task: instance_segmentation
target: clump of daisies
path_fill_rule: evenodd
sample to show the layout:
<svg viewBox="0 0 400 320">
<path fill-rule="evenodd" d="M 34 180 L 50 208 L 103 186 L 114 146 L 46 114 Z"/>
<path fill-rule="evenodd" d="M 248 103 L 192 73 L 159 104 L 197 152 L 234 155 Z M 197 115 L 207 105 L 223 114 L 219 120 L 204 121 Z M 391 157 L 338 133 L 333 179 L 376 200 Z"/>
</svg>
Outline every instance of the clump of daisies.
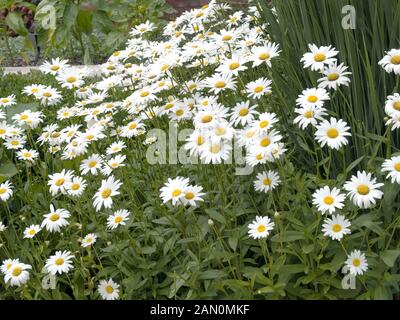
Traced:
<svg viewBox="0 0 400 320">
<path fill-rule="evenodd" d="M 197 185 L 190 185 L 190 181 L 189 178 L 184 178 L 179 176 L 174 179 L 169 178 L 165 184 L 160 190 L 161 194 L 160 195 L 164 204 L 171 201 L 172 205 L 177 206 L 181 205 L 186 206 L 197 206 L 199 201 L 200 202 L 204 201 L 203 196 L 206 194 L 202 192 L 203 188 Z"/>
</svg>

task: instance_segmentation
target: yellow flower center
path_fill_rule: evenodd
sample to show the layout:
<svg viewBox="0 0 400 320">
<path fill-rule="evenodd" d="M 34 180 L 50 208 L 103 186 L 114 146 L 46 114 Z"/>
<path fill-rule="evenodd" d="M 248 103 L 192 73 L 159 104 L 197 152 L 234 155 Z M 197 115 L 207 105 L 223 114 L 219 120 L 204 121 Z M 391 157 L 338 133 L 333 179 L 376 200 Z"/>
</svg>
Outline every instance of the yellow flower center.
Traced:
<svg viewBox="0 0 400 320">
<path fill-rule="evenodd" d="M 313 111 L 306 111 L 304 115 L 305 118 L 309 119 L 313 117 Z"/>
<path fill-rule="evenodd" d="M 314 60 L 317 62 L 322 62 L 326 60 L 326 55 L 323 53 L 317 53 L 316 55 L 315 53 Z"/>
<path fill-rule="evenodd" d="M 272 180 L 268 178 L 264 178 L 266 179 L 263 179 L 263 183 L 266 187 L 267 186 L 271 185 L 272 181 Z"/>
<path fill-rule="evenodd" d="M 339 79 L 340 75 L 337 73 L 332 73 L 327 76 L 327 77 L 329 81 L 335 81 Z"/>
<path fill-rule="evenodd" d="M 269 138 L 265 138 L 260 141 L 260 145 L 263 147 L 267 147 L 269 146 L 271 142 Z"/>
<path fill-rule="evenodd" d="M 357 187 L 357 192 L 361 195 L 368 195 L 370 191 L 370 189 L 367 185 L 363 184 L 362 184 Z"/>
<path fill-rule="evenodd" d="M 40 90 L 37 88 L 32 88 L 31 91 L 32 93 L 36 93 Z"/>
<path fill-rule="evenodd" d="M 342 226 L 338 224 L 334 224 L 332 227 L 332 231 L 336 233 L 340 232 L 342 230 Z"/>
<path fill-rule="evenodd" d="M 314 95 L 310 95 L 307 100 L 308 100 L 309 103 L 314 103 L 318 101 L 318 97 Z"/>
<path fill-rule="evenodd" d="M 143 91 L 140 93 L 140 97 L 145 98 L 143 97 L 147 97 L 150 93 L 149 91 Z"/>
<path fill-rule="evenodd" d="M 202 145 L 204 142 L 204 138 L 200 136 L 197 138 L 197 145 Z"/>
<path fill-rule="evenodd" d="M 400 172 L 400 162 L 399 162 L 395 164 L 394 165 L 394 169 L 399 172 Z"/>
<path fill-rule="evenodd" d="M 55 183 L 56 186 L 62 186 L 64 184 L 65 180 L 64 178 L 60 178 L 56 180 Z"/>
<path fill-rule="evenodd" d="M 129 126 L 129 130 L 133 130 L 137 128 L 137 124 L 135 123 L 131 123 Z"/>
<path fill-rule="evenodd" d="M 20 145 L 19 144 L 19 141 L 17 140 L 13 140 L 12 142 L 11 140 L 11 145 L 16 146 Z"/>
<path fill-rule="evenodd" d="M 201 120 L 202 120 L 202 123 L 208 123 L 212 121 L 213 119 L 214 118 L 210 115 L 207 115 L 203 116 Z"/>
<path fill-rule="evenodd" d="M 29 235 L 33 235 L 32 236 L 36 234 L 36 231 L 33 229 L 32 229 L 28 231 Z"/>
<path fill-rule="evenodd" d="M 109 188 L 107 188 L 103 190 L 101 194 L 102 198 L 105 199 L 109 197 L 110 197 L 110 196 L 112 192 L 113 191 Z"/>
<path fill-rule="evenodd" d="M 50 216 L 50 220 L 53 222 L 58 221 L 60 218 L 59 214 L 55 213 L 54 213 Z"/>
<path fill-rule="evenodd" d="M 20 116 L 20 120 L 27 120 L 29 118 L 28 115 L 24 114 Z"/>
<path fill-rule="evenodd" d="M 263 158 L 262 154 L 257 154 L 256 157 L 256 159 L 260 161 L 260 160 L 264 159 Z"/>
<path fill-rule="evenodd" d="M 391 58 L 391 63 L 395 65 L 399 65 L 400 63 L 400 55 L 396 55 Z"/>
<path fill-rule="evenodd" d="M 118 217 L 115 217 L 114 221 L 115 223 L 119 223 L 123 221 L 121 220 L 123 220 L 121 216 L 116 216 Z"/>
<path fill-rule="evenodd" d="M 226 129 L 221 127 L 219 127 L 215 129 L 215 132 L 217 136 L 221 136 L 225 134 L 226 133 Z"/>
<path fill-rule="evenodd" d="M 173 189 L 172 196 L 175 197 L 179 197 L 177 196 L 181 195 L 182 191 L 179 189 L 175 189 L 174 191 Z"/>
<path fill-rule="evenodd" d="M 1 98 L 1 102 L 5 104 L 6 103 L 10 102 L 10 100 L 6 98 L 3 98 L 2 100 Z"/>
<path fill-rule="evenodd" d="M 398 111 L 400 111 L 400 101 L 398 101 L 393 104 L 393 108 Z"/>
<path fill-rule="evenodd" d="M 43 96 L 48 98 L 51 97 L 52 97 L 52 93 L 50 92 L 45 92 L 44 91 Z"/>
<path fill-rule="evenodd" d="M 89 168 L 92 168 L 96 166 L 97 165 L 97 161 L 95 160 L 93 160 L 88 163 Z"/>
<path fill-rule="evenodd" d="M 57 65 L 53 65 L 49 68 L 53 71 L 58 71 L 60 68 L 61 67 Z"/>
<path fill-rule="evenodd" d="M 195 195 L 194 194 L 193 192 L 188 192 L 185 194 L 185 198 L 188 200 L 189 200 L 193 199 Z"/>
<path fill-rule="evenodd" d="M 249 110 L 247 108 L 243 108 L 239 111 L 239 115 L 242 117 L 246 116 L 247 114 L 248 116 Z"/>
<path fill-rule="evenodd" d="M 5 193 L 7 190 L 8 189 L 2 188 L 0 188 L 0 195 Z"/>
<path fill-rule="evenodd" d="M 257 231 L 260 233 L 264 232 L 266 229 L 267 228 L 263 225 L 259 225 L 257 228 Z"/>
<path fill-rule="evenodd" d="M 18 277 L 22 272 L 22 268 L 18 267 L 15 267 L 12 272 L 12 274 L 14 277 Z"/>
<path fill-rule="evenodd" d="M 358 267 L 360 266 L 361 262 L 359 258 L 354 258 L 352 264 L 353 262 L 353 266 Z"/>
<path fill-rule="evenodd" d="M 268 126 L 269 124 L 270 123 L 266 120 L 264 120 L 260 122 L 259 125 L 260 128 L 264 128 Z"/>
<path fill-rule="evenodd" d="M 80 188 L 80 184 L 76 183 L 74 183 L 71 185 L 71 189 L 75 191 L 79 189 Z"/>
<path fill-rule="evenodd" d="M 2 135 L 6 133 L 6 130 L 1 128 L 0 131 L 0 135 Z"/>
<path fill-rule="evenodd" d="M 228 41 L 232 39 L 232 36 L 230 35 L 226 35 L 222 37 L 223 42 L 224 41 Z"/>
<path fill-rule="evenodd" d="M 261 60 L 266 60 L 270 58 L 270 54 L 268 53 L 261 53 L 258 58 Z"/>
<path fill-rule="evenodd" d="M 113 287 L 109 285 L 107 286 L 106 286 L 105 290 L 108 294 L 112 294 L 114 291 Z"/>
<path fill-rule="evenodd" d="M 338 137 L 339 135 L 339 131 L 335 128 L 331 128 L 327 130 L 327 136 L 332 139 L 334 139 Z"/>
<path fill-rule="evenodd" d="M 174 113 L 178 116 L 182 116 L 184 114 L 184 110 L 183 109 L 179 109 Z"/>
<path fill-rule="evenodd" d="M 64 259 L 60 258 L 58 258 L 57 260 L 56 258 L 55 264 L 58 266 L 60 266 L 64 264 Z"/>
<path fill-rule="evenodd" d="M 234 70 L 238 68 L 240 65 L 238 62 L 233 62 L 229 65 L 229 69 L 232 70 Z"/>
<path fill-rule="evenodd" d="M 257 86 L 254 88 L 254 92 L 257 93 L 259 93 L 263 91 L 264 89 L 264 87 L 262 86 Z"/>
<path fill-rule="evenodd" d="M 28 152 L 24 152 L 23 155 L 25 158 L 29 158 L 33 155 L 32 154 Z"/>
<path fill-rule="evenodd" d="M 77 81 L 77 78 L 73 76 L 69 77 L 65 80 L 69 83 L 73 83 Z"/>
<path fill-rule="evenodd" d="M 219 145 L 220 144 L 212 144 L 212 146 L 210 148 L 210 152 L 214 153 L 218 153 L 221 149 Z"/>
<path fill-rule="evenodd" d="M 328 205 L 332 205 L 334 202 L 334 198 L 331 196 L 326 196 L 323 201 L 324 201 L 324 203 Z"/>
<path fill-rule="evenodd" d="M 86 137 L 87 140 L 91 140 L 94 139 L 94 135 L 92 134 L 88 134 Z"/>
<path fill-rule="evenodd" d="M 223 81 L 218 81 L 215 83 L 215 87 L 218 88 L 224 88 L 226 85 L 227 84 Z"/>
</svg>

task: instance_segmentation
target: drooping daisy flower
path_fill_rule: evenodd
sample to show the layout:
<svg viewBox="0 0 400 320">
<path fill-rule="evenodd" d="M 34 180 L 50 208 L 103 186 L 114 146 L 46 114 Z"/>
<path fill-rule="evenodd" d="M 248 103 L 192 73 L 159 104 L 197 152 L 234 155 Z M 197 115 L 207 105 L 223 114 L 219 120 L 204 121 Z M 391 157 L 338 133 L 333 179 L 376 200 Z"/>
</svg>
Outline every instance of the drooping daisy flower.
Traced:
<svg viewBox="0 0 400 320">
<path fill-rule="evenodd" d="M 31 238 L 35 237 L 38 232 L 40 232 L 41 229 L 39 225 L 31 225 L 25 229 L 24 232 L 24 238 Z"/>
<path fill-rule="evenodd" d="M 295 103 L 301 107 L 307 107 L 311 106 L 316 107 L 323 107 L 325 101 L 330 100 L 329 95 L 325 89 L 319 88 L 310 88 L 312 89 L 307 89 L 303 91 L 301 95 L 300 94 Z"/>
<path fill-rule="evenodd" d="M 166 203 L 171 200 L 173 205 L 175 205 L 179 204 L 181 199 L 185 196 L 185 190 L 188 188 L 189 184 L 189 179 L 178 176 L 174 179 L 168 178 L 168 180 L 165 184 L 160 190 L 161 194 L 160 195 L 163 201 L 163 203 Z"/>
<path fill-rule="evenodd" d="M 362 254 L 360 250 L 354 250 L 349 254 L 345 263 L 348 268 L 349 268 L 351 274 L 354 275 L 361 275 L 368 270 L 368 264 L 364 253 L 363 252 Z"/>
<path fill-rule="evenodd" d="M 48 258 L 46 262 L 45 267 L 50 274 L 54 275 L 58 274 L 67 273 L 73 268 L 72 261 L 71 261 L 74 257 L 71 253 L 70 251 L 56 251 L 56 253 Z"/>
<path fill-rule="evenodd" d="M 91 246 L 95 243 L 97 239 L 97 235 L 90 233 L 91 234 L 87 234 L 81 241 L 82 248 L 83 247 L 87 247 Z"/>
<path fill-rule="evenodd" d="M 99 293 L 104 300 L 115 300 L 119 298 L 119 284 L 115 283 L 111 278 L 107 281 L 108 280 L 101 280 L 98 286 L 98 289 Z"/>
<path fill-rule="evenodd" d="M 382 171 L 385 172 L 389 172 L 386 177 L 386 178 L 391 180 L 392 183 L 396 182 L 396 183 L 400 184 L 400 156 L 396 156 L 389 159 L 385 160 L 382 166 Z"/>
<path fill-rule="evenodd" d="M 305 68 L 311 67 L 311 70 L 316 71 L 322 71 L 325 65 L 329 65 L 335 62 L 337 58 L 333 58 L 339 53 L 331 46 L 324 46 L 318 47 L 314 44 L 309 44 L 309 49 L 312 51 L 307 53 L 302 57 L 301 62 L 303 62 Z"/>
<path fill-rule="evenodd" d="M 261 78 L 247 84 L 246 86 L 246 90 L 249 96 L 255 99 L 259 98 L 265 94 L 271 93 L 271 87 L 272 81 L 266 78 Z"/>
<path fill-rule="evenodd" d="M 326 110 L 325 108 L 320 108 L 313 106 L 304 106 L 306 107 L 299 108 L 295 108 L 295 113 L 300 114 L 294 119 L 293 123 L 298 124 L 301 129 L 306 129 L 310 124 L 314 127 L 316 127 L 319 121 L 323 120 L 323 116 L 327 115 Z"/>
<path fill-rule="evenodd" d="M 340 241 L 343 237 L 344 235 L 352 233 L 351 232 L 349 228 L 351 225 L 350 221 L 345 218 L 345 216 L 341 215 L 333 215 L 332 218 L 327 218 L 324 220 L 323 227 L 322 231 L 324 232 L 324 236 L 329 236 L 331 239 Z"/>
<path fill-rule="evenodd" d="M 129 218 L 130 213 L 129 211 L 125 209 L 121 209 L 116 211 L 111 215 L 107 218 L 107 228 L 111 229 L 112 230 L 116 228 L 120 225 L 126 225 L 126 222 Z"/>
<path fill-rule="evenodd" d="M 30 277 L 28 270 L 33 268 L 30 265 L 22 263 L 14 263 L 6 273 L 4 279 L 4 280 L 7 284 L 9 282 L 11 286 L 18 286 L 18 287 L 28 282 L 28 281 Z"/>
<path fill-rule="evenodd" d="M 373 178 L 371 173 L 362 172 L 358 171 L 356 176 L 352 176 L 350 181 L 347 181 L 344 186 L 345 190 L 347 190 L 350 198 L 354 204 L 361 208 L 368 208 L 375 204 L 377 199 L 381 199 L 383 196 L 383 192 L 378 189 L 383 186 L 383 183 L 376 183 L 376 178 Z"/>
<path fill-rule="evenodd" d="M 340 193 L 340 189 L 335 188 L 335 186 L 332 190 L 327 186 L 319 189 L 314 192 L 313 197 L 313 203 L 317 208 L 317 210 L 324 214 L 327 212 L 330 214 L 334 213 L 338 209 L 342 209 L 344 206 L 345 195 Z"/>
<path fill-rule="evenodd" d="M 96 211 L 99 211 L 103 206 L 106 208 L 111 208 L 111 207 L 113 203 L 112 197 L 120 194 L 119 189 L 122 184 L 118 179 L 115 179 L 112 175 L 105 180 L 102 180 L 102 182 L 101 186 L 94 196 L 93 199 L 94 199 L 93 206 L 95 207 Z"/>
<path fill-rule="evenodd" d="M 332 117 L 331 117 L 330 121 L 324 120 L 318 125 L 315 134 L 317 140 L 321 145 L 322 147 L 327 144 L 330 148 L 338 150 L 341 146 L 349 144 L 347 139 L 346 136 L 351 136 L 351 133 L 347 132 L 351 127 L 348 127 L 346 122 L 340 119 L 338 120 Z"/>
<path fill-rule="evenodd" d="M 6 182 L 0 184 L 0 200 L 5 201 L 7 201 L 13 194 L 13 187 L 10 181 L 6 181 Z"/>
<path fill-rule="evenodd" d="M 256 191 L 264 192 L 266 193 L 271 190 L 275 189 L 280 183 L 281 181 L 278 173 L 270 170 L 269 171 L 258 173 L 254 182 L 254 187 Z"/>
<path fill-rule="evenodd" d="M 397 75 L 400 75 L 400 49 L 392 49 L 384 56 L 382 60 L 379 61 L 379 65 L 381 65 L 383 69 L 384 68 L 387 73 L 391 73 L 392 72 Z"/>
<path fill-rule="evenodd" d="M 319 85 L 317 85 L 321 88 L 325 88 L 332 89 L 336 90 L 340 85 L 348 86 L 350 82 L 350 78 L 346 76 L 351 75 L 351 72 L 347 72 L 348 67 L 343 65 L 343 63 L 338 66 L 335 63 L 324 69 L 323 73 L 323 77 L 320 79 L 318 79 Z"/>
<path fill-rule="evenodd" d="M 266 217 L 256 216 L 256 219 L 249 225 L 249 229 L 248 233 L 252 238 L 256 239 L 265 238 L 269 235 L 271 230 L 273 230 L 275 223 L 268 217 Z"/>
<path fill-rule="evenodd" d="M 55 210 L 54 206 L 50 204 L 50 213 L 44 215 L 44 220 L 42 221 L 41 228 L 45 227 L 49 232 L 59 232 L 62 226 L 63 227 L 69 225 L 69 223 L 66 219 L 70 217 L 70 212 L 64 209 L 59 209 Z"/>
</svg>

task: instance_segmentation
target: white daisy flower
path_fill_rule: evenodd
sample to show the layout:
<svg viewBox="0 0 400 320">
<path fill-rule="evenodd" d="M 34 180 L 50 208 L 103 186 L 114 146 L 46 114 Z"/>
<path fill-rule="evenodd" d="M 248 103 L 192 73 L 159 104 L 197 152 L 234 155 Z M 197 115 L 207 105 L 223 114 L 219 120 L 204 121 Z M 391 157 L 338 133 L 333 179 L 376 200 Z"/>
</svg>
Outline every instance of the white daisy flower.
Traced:
<svg viewBox="0 0 400 320">
<path fill-rule="evenodd" d="M 101 280 L 98 286 L 98 289 L 99 293 L 104 300 L 115 300 L 119 298 L 119 284 L 115 283 L 111 278 L 108 280 Z"/>
<path fill-rule="evenodd" d="M 313 194 L 313 203 L 317 208 L 317 210 L 323 214 L 327 213 L 332 214 L 338 209 L 342 209 L 344 207 L 345 195 L 340 193 L 340 189 L 335 188 L 335 186 L 332 190 L 327 186 L 316 190 Z"/>
<path fill-rule="evenodd" d="M 56 253 L 48 258 L 46 261 L 45 267 L 50 274 L 54 275 L 58 274 L 67 273 L 73 268 L 72 261 L 71 261 L 74 257 L 71 253 L 70 251 L 56 251 Z"/>
<path fill-rule="evenodd" d="M 6 181 L 6 182 L 0 184 L 0 200 L 4 201 L 4 202 L 8 200 L 13 195 L 13 191 L 12 189 L 14 188 L 10 181 Z"/>
<path fill-rule="evenodd" d="M 400 75 L 400 49 L 392 49 L 384 56 L 382 60 L 379 61 L 379 65 L 383 67 L 387 73 L 391 73 L 392 72 L 397 75 Z"/>
<path fill-rule="evenodd" d="M 352 176 L 350 181 L 347 181 L 344 186 L 345 190 L 348 191 L 348 195 L 355 205 L 361 208 L 368 208 L 375 204 L 377 199 L 381 199 L 383 196 L 383 192 L 378 189 L 383 186 L 383 183 L 376 183 L 376 178 L 373 178 L 371 173 L 362 172 L 358 171 L 356 176 Z"/>
<path fill-rule="evenodd" d="M 90 233 L 91 234 L 87 234 L 81 241 L 82 248 L 83 247 L 87 247 L 91 246 L 95 243 L 97 239 L 97 235 Z"/>
<path fill-rule="evenodd" d="M 31 225 L 25 229 L 24 232 L 24 238 L 31 238 L 35 237 L 38 232 L 40 232 L 41 229 L 39 225 Z"/>
<path fill-rule="evenodd" d="M 368 264 L 364 253 L 363 252 L 362 254 L 360 250 L 353 250 L 348 256 L 346 261 L 345 263 L 346 265 L 349 269 L 351 274 L 354 275 L 361 275 L 368 270 Z"/>
<path fill-rule="evenodd" d="M 187 178 L 179 177 L 179 176 L 174 179 L 168 178 L 168 180 L 165 184 L 160 190 L 161 194 L 160 195 L 163 201 L 163 203 L 166 203 L 171 200 L 173 205 L 175 205 L 179 204 L 181 199 L 185 196 L 185 191 L 186 189 L 189 185 L 189 179 Z"/>
<path fill-rule="evenodd" d="M 112 230 L 116 228 L 120 225 L 126 225 L 126 222 L 129 218 L 130 213 L 129 211 L 125 209 L 121 209 L 116 211 L 111 215 L 107 218 L 107 228 L 108 228 Z"/>
<path fill-rule="evenodd" d="M 335 62 L 337 58 L 334 58 L 339 52 L 335 50 L 332 46 L 324 46 L 318 47 L 314 44 L 308 44 L 309 48 L 311 52 L 305 53 L 300 62 L 303 62 L 305 68 L 311 67 L 311 70 L 316 71 L 322 71 L 325 65 L 329 65 Z"/>
<path fill-rule="evenodd" d="M 330 100 L 329 95 L 325 89 L 319 88 L 311 88 L 303 91 L 301 95 L 300 94 L 295 103 L 301 107 L 307 107 L 311 106 L 316 107 L 323 107 L 325 101 Z"/>
<path fill-rule="evenodd" d="M 268 217 L 256 216 L 256 219 L 250 224 L 249 225 L 249 229 L 248 233 L 253 239 L 267 238 L 270 233 L 270 231 L 274 229 L 275 223 Z"/>
<path fill-rule="evenodd" d="M 351 133 L 347 132 L 351 127 L 348 127 L 346 122 L 340 119 L 338 120 L 332 117 L 331 117 L 330 121 L 324 120 L 316 127 L 317 129 L 315 133 L 316 140 L 320 143 L 323 148 L 326 145 L 331 148 L 337 150 L 344 145 L 347 145 L 348 143 L 346 136 L 351 136 Z"/>
<path fill-rule="evenodd" d="M 386 177 L 386 178 L 391 180 L 392 183 L 396 183 L 400 184 L 400 156 L 396 156 L 389 159 L 385 160 L 382 166 L 382 171 L 385 172 L 389 172 Z"/>
<path fill-rule="evenodd" d="M 256 191 L 264 192 L 266 193 L 274 189 L 279 185 L 281 181 L 278 173 L 270 170 L 260 173 L 258 173 L 254 182 L 254 187 Z"/>
<path fill-rule="evenodd" d="M 50 213 L 44 215 L 44 220 L 42 221 L 41 228 L 45 228 L 50 232 L 58 232 L 62 229 L 60 228 L 69 225 L 69 223 L 67 220 L 70 216 L 70 212 L 64 209 L 59 209 L 55 210 L 54 206 L 50 204 Z"/>
<path fill-rule="evenodd" d="M 19 263 L 14 263 L 6 273 L 4 279 L 4 280 L 7 284 L 9 282 L 11 286 L 18 286 L 18 287 L 28 282 L 28 281 L 30 277 L 28 270 L 33 268 L 30 265 L 17 262 Z"/>
<path fill-rule="evenodd" d="M 345 71 L 349 68 L 342 63 L 338 67 L 335 63 L 324 69 L 323 73 L 323 77 L 320 79 L 318 79 L 319 85 L 317 85 L 321 88 L 325 88 L 332 89 L 336 90 L 340 85 L 348 86 L 350 82 L 350 78 L 346 76 L 351 75 L 351 72 L 347 72 Z"/>
<path fill-rule="evenodd" d="M 329 236 L 332 240 L 336 240 L 340 241 L 343 237 L 344 235 L 352 233 L 351 232 L 349 228 L 351 225 L 350 221 L 345 218 L 345 216 L 341 215 L 333 215 L 332 218 L 326 218 L 324 221 L 322 231 L 324 232 L 324 236 Z"/>
</svg>

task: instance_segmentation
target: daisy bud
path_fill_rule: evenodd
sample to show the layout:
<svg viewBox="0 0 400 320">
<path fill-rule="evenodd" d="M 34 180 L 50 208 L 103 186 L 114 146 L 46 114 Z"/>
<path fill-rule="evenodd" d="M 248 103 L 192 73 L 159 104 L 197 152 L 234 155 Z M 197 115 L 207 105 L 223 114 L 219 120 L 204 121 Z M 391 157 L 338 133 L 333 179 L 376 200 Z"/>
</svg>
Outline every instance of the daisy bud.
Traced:
<svg viewBox="0 0 400 320">
<path fill-rule="evenodd" d="M 208 219 L 208 225 L 211 226 L 214 224 L 213 220 L 212 219 Z"/>
</svg>

